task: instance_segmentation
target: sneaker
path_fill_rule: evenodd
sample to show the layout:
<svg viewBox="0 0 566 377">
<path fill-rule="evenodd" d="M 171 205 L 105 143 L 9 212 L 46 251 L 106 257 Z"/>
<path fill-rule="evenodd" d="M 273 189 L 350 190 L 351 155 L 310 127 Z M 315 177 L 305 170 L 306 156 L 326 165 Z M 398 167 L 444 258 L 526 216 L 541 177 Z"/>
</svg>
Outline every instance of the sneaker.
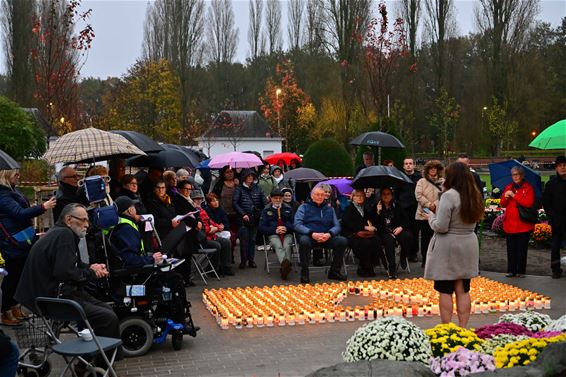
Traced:
<svg viewBox="0 0 566 377">
<path fill-rule="evenodd" d="M 516 277 L 517 275 L 513 273 L 509 273 L 505 275 L 505 277 L 512 278 L 512 277 Z"/>
<path fill-rule="evenodd" d="M 306 284 L 310 283 L 309 272 L 308 270 L 302 270 L 301 273 L 300 281 L 302 284 Z"/>
<path fill-rule="evenodd" d="M 394 280 L 398 278 L 397 277 L 395 273 L 392 273 L 388 272 L 388 277 L 390 280 Z"/>
<path fill-rule="evenodd" d="M 555 271 L 553 272 L 552 273 L 552 279 L 559 279 L 561 276 L 562 272 L 560 271 Z"/>
<path fill-rule="evenodd" d="M 286 280 L 288 276 L 291 271 L 291 264 L 289 260 L 288 259 L 284 259 L 281 264 L 281 272 L 280 270 L 282 280 Z"/>
</svg>

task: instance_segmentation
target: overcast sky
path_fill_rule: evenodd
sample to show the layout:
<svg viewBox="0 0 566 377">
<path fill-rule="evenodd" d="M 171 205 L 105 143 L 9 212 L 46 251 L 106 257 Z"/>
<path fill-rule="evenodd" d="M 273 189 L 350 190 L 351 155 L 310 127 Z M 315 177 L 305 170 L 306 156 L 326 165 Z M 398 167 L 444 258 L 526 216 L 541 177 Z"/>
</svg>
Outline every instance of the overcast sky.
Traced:
<svg viewBox="0 0 566 377">
<path fill-rule="evenodd" d="M 90 21 L 96 35 L 85 64 L 81 71 L 83 77 L 91 76 L 105 78 L 109 76 L 122 76 L 141 54 L 141 48 L 143 37 L 143 25 L 148 4 L 148 0 L 83 0 L 83 9 L 93 9 Z M 236 17 L 236 25 L 239 29 L 239 43 L 236 60 L 243 62 L 249 54 L 249 46 L 247 41 L 248 23 L 248 0 L 233 0 Z M 566 0 L 541 0 L 541 11 L 537 19 L 550 23 L 554 27 L 559 25 L 561 18 L 566 16 Z M 461 1 L 455 0 L 457 11 L 456 17 L 460 35 L 474 30 L 474 21 L 473 10 L 478 1 Z M 282 9 L 282 29 L 286 38 L 286 14 L 287 2 L 283 0 Z M 393 1 L 387 1 L 388 6 L 392 11 L 394 7 Z M 374 6 L 380 1 L 374 0 Z"/>
</svg>

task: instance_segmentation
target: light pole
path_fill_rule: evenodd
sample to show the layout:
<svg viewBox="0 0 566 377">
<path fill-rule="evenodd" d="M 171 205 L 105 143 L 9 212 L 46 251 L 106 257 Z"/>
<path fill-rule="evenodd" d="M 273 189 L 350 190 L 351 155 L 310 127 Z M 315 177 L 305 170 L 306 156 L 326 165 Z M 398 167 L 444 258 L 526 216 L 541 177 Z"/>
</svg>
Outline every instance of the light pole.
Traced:
<svg viewBox="0 0 566 377">
<path fill-rule="evenodd" d="M 277 112 L 277 131 L 280 137 L 282 136 L 281 132 L 280 119 L 280 108 L 281 108 L 279 100 L 279 95 L 281 94 L 282 90 L 279 88 L 277 88 L 276 90 L 276 94 Z"/>
</svg>

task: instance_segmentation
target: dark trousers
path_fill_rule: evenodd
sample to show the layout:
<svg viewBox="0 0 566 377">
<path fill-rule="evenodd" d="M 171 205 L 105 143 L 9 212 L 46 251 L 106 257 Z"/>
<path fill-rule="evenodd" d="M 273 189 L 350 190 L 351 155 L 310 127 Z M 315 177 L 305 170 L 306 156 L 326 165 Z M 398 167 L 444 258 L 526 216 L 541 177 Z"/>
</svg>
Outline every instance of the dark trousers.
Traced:
<svg viewBox="0 0 566 377">
<path fill-rule="evenodd" d="M 14 300 L 14 295 L 17 287 L 27 258 L 26 259 L 27 254 L 23 254 L 23 257 L 9 258 L 5 258 L 5 268 L 8 273 L 8 275 L 4 277 L 1 287 L 2 291 L 2 306 L 1 311 L 4 312 L 8 311 L 13 306 L 19 304 Z"/>
<path fill-rule="evenodd" d="M 172 296 L 171 300 L 163 302 L 165 313 L 162 314 L 177 323 L 184 323 L 187 316 L 187 303 L 186 292 L 183 283 L 183 278 L 180 274 L 173 271 L 158 274 L 147 283 L 153 289 L 162 290 L 163 286 L 170 288 Z"/>
<path fill-rule="evenodd" d="M 83 291 L 75 291 L 68 294 L 64 294 L 63 297 L 73 300 L 81 305 L 96 335 L 100 336 L 116 338 L 120 338 L 119 323 L 118 317 L 109 305 L 95 298 L 89 294 Z"/>
<path fill-rule="evenodd" d="M 310 252 L 313 247 L 331 249 L 333 249 L 334 253 L 332 262 L 331 269 L 336 272 L 340 271 L 343 261 L 344 252 L 348 244 L 347 238 L 340 236 L 334 236 L 324 243 L 317 243 L 309 235 L 300 235 L 298 242 L 299 244 L 299 249 L 301 264 L 301 269 L 304 271 L 308 271 L 310 255 Z"/>
<path fill-rule="evenodd" d="M 256 239 L 258 228 L 257 224 L 245 224 L 239 227 L 238 236 L 240 240 L 240 247 L 241 263 L 248 261 L 254 261 L 255 256 L 256 244 Z"/>
<path fill-rule="evenodd" d="M 352 237 L 349 240 L 349 244 L 354 254 L 359 260 L 359 270 L 373 270 L 374 266 L 378 263 L 378 254 L 381 247 L 381 242 L 379 237 L 375 236 L 375 237 L 366 239 L 362 238 Z"/>
<path fill-rule="evenodd" d="M 218 237 L 216 240 L 207 240 L 205 244 L 205 248 L 213 248 L 217 250 L 213 259 L 213 263 L 216 267 L 220 266 L 221 267 L 230 267 L 231 261 L 231 247 L 230 240 L 223 238 Z"/>
<path fill-rule="evenodd" d="M 552 272 L 561 273 L 562 271 L 560 263 L 560 251 L 563 238 L 566 239 L 566 230 L 555 230 L 553 227 L 552 231 L 551 248 L 551 266 Z"/>
<path fill-rule="evenodd" d="M 396 268 L 395 249 L 398 242 L 401 247 L 401 251 L 400 258 L 403 259 L 408 257 L 410 248 L 412 245 L 413 238 L 411 233 L 407 231 L 402 231 L 399 235 L 395 237 L 390 233 L 381 233 L 380 236 L 383 243 L 388 264 L 388 270 L 390 274 L 396 274 Z"/>
<path fill-rule="evenodd" d="M 411 207 L 402 210 L 407 220 L 408 226 L 406 230 L 410 231 L 413 236 L 409 250 L 408 257 L 415 258 L 418 256 L 419 246 L 419 234 L 420 230 L 419 225 L 415 217 L 417 207 Z"/>
<path fill-rule="evenodd" d="M 422 258 L 422 265 L 426 264 L 426 257 L 429 244 L 432 237 L 434 233 L 429 224 L 427 220 L 417 220 L 419 229 L 421 234 L 421 241 L 420 246 Z"/>
<path fill-rule="evenodd" d="M 7 337 L 2 336 L 0 339 L 0 349 L 3 351 L 0 355 L 0 376 L 12 377 L 17 375 L 17 371 L 19 358 L 19 352 L 18 348 L 15 343 L 11 342 Z"/>
<path fill-rule="evenodd" d="M 508 273 L 517 274 L 525 274 L 526 272 L 528 244 L 530 237 L 530 232 L 526 232 L 522 233 L 518 233 L 506 234 L 507 257 L 508 261 Z"/>
</svg>

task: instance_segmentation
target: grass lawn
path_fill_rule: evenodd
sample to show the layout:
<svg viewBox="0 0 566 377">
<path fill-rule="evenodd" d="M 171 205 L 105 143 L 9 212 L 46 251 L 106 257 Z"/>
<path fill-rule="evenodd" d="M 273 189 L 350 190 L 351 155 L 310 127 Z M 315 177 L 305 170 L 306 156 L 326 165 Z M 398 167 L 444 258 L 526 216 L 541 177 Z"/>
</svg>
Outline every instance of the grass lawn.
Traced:
<svg viewBox="0 0 566 377">
<path fill-rule="evenodd" d="M 491 180 L 489 172 L 480 172 L 478 173 L 480 176 L 481 180 L 485 182 L 487 187 L 488 193 L 489 194 L 490 193 L 492 189 Z M 543 171 L 538 171 L 541 176 L 543 184 L 543 188 L 544 188 L 544 184 L 555 174 L 555 170 L 547 170 Z"/>
</svg>

